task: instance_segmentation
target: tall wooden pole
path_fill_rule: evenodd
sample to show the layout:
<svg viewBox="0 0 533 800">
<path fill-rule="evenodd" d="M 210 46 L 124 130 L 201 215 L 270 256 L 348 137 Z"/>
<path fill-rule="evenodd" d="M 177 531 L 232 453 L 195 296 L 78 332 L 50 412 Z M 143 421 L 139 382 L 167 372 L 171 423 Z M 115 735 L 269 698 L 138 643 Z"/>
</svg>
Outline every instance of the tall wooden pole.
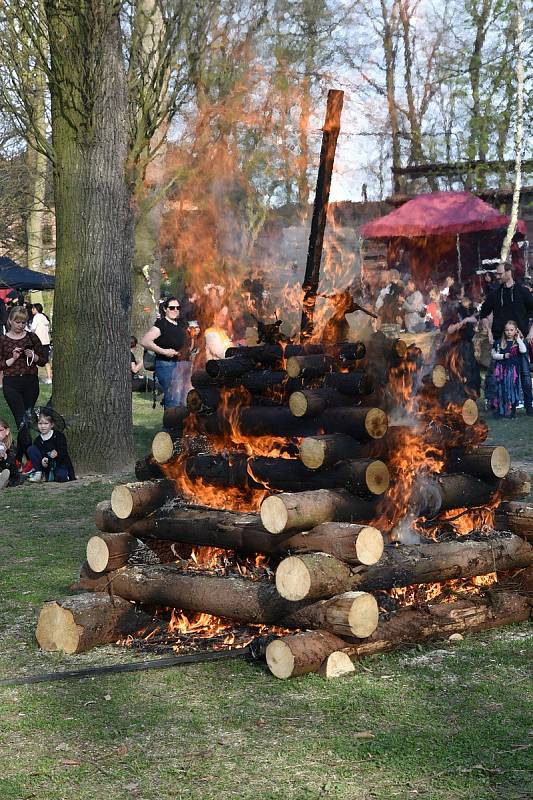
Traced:
<svg viewBox="0 0 533 800">
<path fill-rule="evenodd" d="M 326 116 L 324 126 L 319 168 L 310 235 L 305 276 L 303 284 L 303 302 L 300 340 L 304 341 L 312 335 L 314 313 L 319 283 L 320 268 L 333 167 L 337 140 L 340 129 L 340 121 L 343 102 L 344 92 L 339 90 L 329 90 L 328 94 Z"/>
</svg>

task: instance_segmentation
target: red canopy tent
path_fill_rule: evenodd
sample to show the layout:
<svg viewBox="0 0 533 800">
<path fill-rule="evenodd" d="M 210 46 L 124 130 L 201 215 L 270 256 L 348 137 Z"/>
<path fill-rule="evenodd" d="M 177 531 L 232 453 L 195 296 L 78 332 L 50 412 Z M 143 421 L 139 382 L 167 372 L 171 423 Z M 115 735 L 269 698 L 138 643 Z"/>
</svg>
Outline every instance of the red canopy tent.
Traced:
<svg viewBox="0 0 533 800">
<path fill-rule="evenodd" d="M 360 228 L 360 233 L 367 238 L 421 237 L 422 236 L 460 234 L 505 228 L 509 222 L 509 216 L 500 213 L 484 201 L 467 191 L 461 192 L 438 192 L 421 195 L 407 202 L 394 211 L 381 218 L 368 222 Z M 525 233 L 524 223 L 519 220 L 517 230 L 521 233 Z"/>
<path fill-rule="evenodd" d="M 463 234 L 481 234 L 506 229 L 510 218 L 468 191 L 457 192 L 438 192 L 421 195 L 409 201 L 385 216 L 368 222 L 360 228 L 361 236 L 370 239 L 389 239 L 389 263 L 394 263 L 397 250 L 405 247 L 409 253 L 409 270 L 417 282 L 424 283 L 448 273 L 452 265 L 452 258 L 457 267 L 460 281 L 468 276 L 474 278 L 475 267 L 472 256 L 468 257 L 468 241 L 458 239 Z M 517 225 L 517 232 L 525 235 L 525 223 L 520 220 Z M 428 242 L 428 237 L 441 237 L 432 239 Z M 464 252 L 459 256 L 461 246 Z M 396 244 L 390 240 L 398 240 Z"/>
</svg>

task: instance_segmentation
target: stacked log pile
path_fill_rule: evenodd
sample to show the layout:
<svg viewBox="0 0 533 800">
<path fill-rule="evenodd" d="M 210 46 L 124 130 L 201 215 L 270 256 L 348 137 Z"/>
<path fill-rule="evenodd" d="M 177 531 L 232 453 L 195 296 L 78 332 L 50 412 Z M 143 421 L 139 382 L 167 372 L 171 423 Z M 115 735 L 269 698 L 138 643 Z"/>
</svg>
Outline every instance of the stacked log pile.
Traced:
<svg viewBox="0 0 533 800">
<path fill-rule="evenodd" d="M 476 404 L 467 399 L 449 408 L 438 401 L 447 376 L 442 369 L 427 370 L 416 348 L 378 336 L 367 347 L 358 342 L 333 345 L 267 345 L 229 349 L 225 359 L 207 362 L 205 371 L 194 373 L 186 409 L 167 409 L 164 419 L 165 430 L 155 436 L 151 454 L 136 464 L 137 482 L 115 487 L 109 500 L 96 508 L 95 527 L 76 587 L 82 594 L 43 606 L 36 632 L 41 647 L 75 652 L 115 640 L 148 625 L 149 613 L 160 606 L 204 613 L 242 623 L 302 630 L 269 643 L 266 660 L 273 674 L 282 678 L 318 671 L 328 678 L 352 670 L 352 659 L 402 645 L 527 619 L 530 609 L 528 599 L 512 592 L 398 610 L 379 615 L 383 591 L 528 568 L 533 562 L 533 509 L 516 501 L 529 492 L 529 475 L 512 469 L 506 448 L 485 444 L 487 429 L 478 419 Z M 410 434 L 425 441 L 439 470 L 422 467 L 406 482 L 398 456 Z M 215 492 L 261 493 L 261 506 L 245 511 L 199 505 L 205 485 Z M 471 530 L 477 529 L 480 507 L 496 508 L 493 524 L 469 536 L 450 535 L 454 519 L 472 513 Z M 392 512 L 403 493 L 404 514 L 413 526 L 411 544 L 395 543 Z M 201 547 L 227 552 L 228 574 L 198 568 Z M 416 428 L 403 412 L 400 424 L 389 425 L 402 403 L 391 387 L 391 375 L 399 380 L 412 408 L 416 397 Z M 269 568 L 246 575 L 231 567 L 233 557 L 264 556 Z M 275 440 L 275 454 L 269 453 L 265 440 Z"/>
</svg>

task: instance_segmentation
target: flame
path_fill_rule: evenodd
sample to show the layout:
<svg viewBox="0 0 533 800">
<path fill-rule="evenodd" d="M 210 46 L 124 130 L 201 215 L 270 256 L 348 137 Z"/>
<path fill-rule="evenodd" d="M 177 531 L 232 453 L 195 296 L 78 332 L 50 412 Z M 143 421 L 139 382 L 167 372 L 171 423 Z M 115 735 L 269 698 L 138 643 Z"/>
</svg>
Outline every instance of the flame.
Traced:
<svg viewBox="0 0 533 800">
<path fill-rule="evenodd" d="M 436 582 L 428 584 L 418 584 L 405 587 L 397 587 L 386 592 L 400 607 L 404 607 L 431 602 L 436 600 L 440 603 L 450 603 L 457 599 L 457 595 L 477 596 L 481 595 L 483 591 L 492 586 L 499 580 L 495 572 L 466 579 L 464 578 L 452 579 L 442 582 Z"/>
</svg>

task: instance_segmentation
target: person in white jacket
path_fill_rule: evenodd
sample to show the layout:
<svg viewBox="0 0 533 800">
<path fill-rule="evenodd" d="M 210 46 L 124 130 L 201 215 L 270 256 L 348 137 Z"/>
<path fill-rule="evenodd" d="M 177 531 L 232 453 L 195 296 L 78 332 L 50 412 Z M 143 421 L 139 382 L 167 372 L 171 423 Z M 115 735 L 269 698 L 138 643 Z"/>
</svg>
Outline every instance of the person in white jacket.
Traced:
<svg viewBox="0 0 533 800">
<path fill-rule="evenodd" d="M 47 360 L 45 365 L 46 377 L 44 384 L 52 384 L 52 373 L 50 361 L 50 347 L 51 343 L 50 336 L 50 320 L 43 312 L 43 307 L 41 303 L 36 303 L 31 306 L 32 319 L 30 325 L 30 330 L 36 334 L 43 345 L 43 349 Z"/>
</svg>

